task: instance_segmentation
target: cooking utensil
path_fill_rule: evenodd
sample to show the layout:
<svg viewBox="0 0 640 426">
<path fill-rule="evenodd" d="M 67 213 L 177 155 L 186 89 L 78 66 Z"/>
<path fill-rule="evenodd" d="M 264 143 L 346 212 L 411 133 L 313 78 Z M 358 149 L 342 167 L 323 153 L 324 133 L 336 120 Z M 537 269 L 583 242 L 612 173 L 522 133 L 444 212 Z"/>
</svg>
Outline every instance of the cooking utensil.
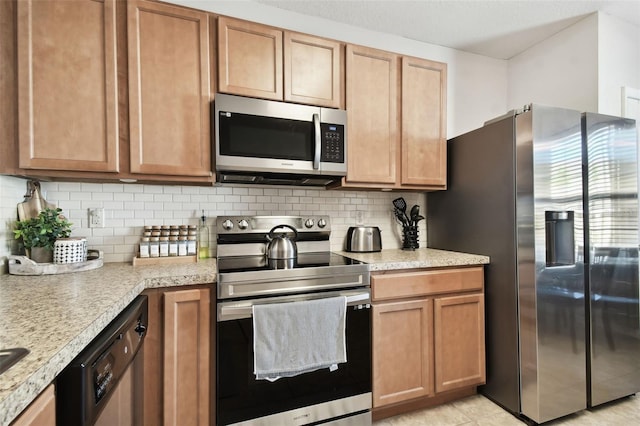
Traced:
<svg viewBox="0 0 640 426">
<path fill-rule="evenodd" d="M 42 197 L 40 189 L 40 182 L 31 180 L 27 182 L 27 192 L 24 197 L 25 198 L 23 202 L 17 204 L 18 218 L 21 221 L 37 217 L 40 212 L 46 208 L 56 208 L 56 205 L 48 202 Z"/>
<path fill-rule="evenodd" d="M 394 214 L 399 223 L 405 227 L 410 225 L 406 217 L 406 214 L 405 214 L 400 210 L 398 208 L 394 208 Z"/>
<path fill-rule="evenodd" d="M 420 211 L 419 204 L 418 206 L 417 204 L 413 206 L 410 211 L 410 221 L 413 226 L 417 223 L 415 219 L 419 214 L 419 209 Z"/>
<path fill-rule="evenodd" d="M 298 235 L 297 231 L 293 226 L 282 224 L 272 228 L 267 236 L 268 243 L 266 252 L 268 259 L 295 259 L 297 256 L 297 246 L 295 241 Z M 294 232 L 294 239 L 290 239 L 286 232 L 275 235 L 274 231 L 280 228 L 288 228 Z"/>
<path fill-rule="evenodd" d="M 406 212 L 407 205 L 406 202 L 403 197 L 399 197 L 399 198 L 393 200 L 393 203 L 394 207 L 401 211 L 403 216 L 404 216 L 406 225 L 409 225 L 410 221 L 409 217 Z"/>
</svg>

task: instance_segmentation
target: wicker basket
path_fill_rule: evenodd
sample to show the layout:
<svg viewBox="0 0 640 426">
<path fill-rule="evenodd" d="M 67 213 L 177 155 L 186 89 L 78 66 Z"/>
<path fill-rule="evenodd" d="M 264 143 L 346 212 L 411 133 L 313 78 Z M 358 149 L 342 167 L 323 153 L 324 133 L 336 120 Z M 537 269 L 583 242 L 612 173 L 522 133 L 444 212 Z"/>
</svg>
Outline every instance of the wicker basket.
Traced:
<svg viewBox="0 0 640 426">
<path fill-rule="evenodd" d="M 53 260 L 55 264 L 65 264 L 81 262 L 85 262 L 87 259 L 87 247 L 86 238 L 65 238 L 63 239 L 57 239 L 54 244 Z"/>
</svg>

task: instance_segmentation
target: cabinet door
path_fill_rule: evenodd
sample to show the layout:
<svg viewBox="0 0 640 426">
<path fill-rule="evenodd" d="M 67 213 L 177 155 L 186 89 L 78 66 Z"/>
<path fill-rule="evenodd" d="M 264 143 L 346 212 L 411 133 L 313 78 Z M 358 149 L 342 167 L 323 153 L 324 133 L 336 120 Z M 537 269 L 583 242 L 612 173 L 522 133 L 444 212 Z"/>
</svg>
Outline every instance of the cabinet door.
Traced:
<svg viewBox="0 0 640 426">
<path fill-rule="evenodd" d="M 19 416 L 10 426 L 55 426 L 56 422 L 56 410 L 54 385 L 49 385 Z"/>
<path fill-rule="evenodd" d="M 402 114 L 401 135 L 402 167 L 401 185 L 441 186 L 445 188 L 447 175 L 446 166 L 446 64 L 416 58 L 402 57 Z"/>
<path fill-rule="evenodd" d="M 435 343 L 435 392 L 441 392 L 485 383 L 485 347 L 484 324 L 484 302 L 483 293 L 463 296 L 445 297 L 435 299 L 434 325 Z"/>
<path fill-rule="evenodd" d="M 414 301 L 374 304 L 372 312 L 373 348 L 373 408 L 433 394 L 433 385 L 432 300 L 427 298 Z"/>
<path fill-rule="evenodd" d="M 207 288 L 165 292 L 164 307 L 164 425 L 208 425 L 210 420 L 210 350 L 210 292 Z"/>
<path fill-rule="evenodd" d="M 116 68 L 116 25 L 114 0 L 92 1 L 40 1 L 26 0 L 17 2 L 18 82 L 18 111 L 19 167 L 26 169 L 118 172 L 118 134 Z"/>
<path fill-rule="evenodd" d="M 258 24 L 222 17 L 218 17 L 218 91 L 228 93 L 277 100 L 283 100 L 283 32 L 279 30 Z"/>
<path fill-rule="evenodd" d="M 296 33 L 284 32 L 284 100 L 288 101 L 337 108 L 342 106 L 341 95 L 342 61 L 341 44 L 338 42 Z"/>
<path fill-rule="evenodd" d="M 128 8 L 129 111 L 130 117 L 130 161 L 131 173 L 192 176 L 210 176 L 212 168 L 210 142 L 209 33 L 207 13 L 141 0 L 129 2 Z"/>
<path fill-rule="evenodd" d="M 398 85 L 397 55 L 364 47 L 346 45 L 346 104 L 348 116 L 348 161 L 347 182 L 395 184 L 396 180 L 398 129 L 397 99 Z"/>
</svg>

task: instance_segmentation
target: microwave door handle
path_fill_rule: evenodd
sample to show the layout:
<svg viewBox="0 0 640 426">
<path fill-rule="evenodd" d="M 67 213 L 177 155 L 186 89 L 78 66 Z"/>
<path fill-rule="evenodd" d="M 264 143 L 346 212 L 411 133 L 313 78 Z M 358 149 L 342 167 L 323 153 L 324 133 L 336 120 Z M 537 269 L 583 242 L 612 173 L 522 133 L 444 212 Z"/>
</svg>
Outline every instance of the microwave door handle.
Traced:
<svg viewBox="0 0 640 426">
<path fill-rule="evenodd" d="M 315 138 L 315 142 L 313 164 L 313 170 L 319 170 L 320 166 L 321 142 L 321 134 L 320 119 L 319 114 L 315 113 L 317 114 L 313 114 L 313 119 Z"/>
</svg>

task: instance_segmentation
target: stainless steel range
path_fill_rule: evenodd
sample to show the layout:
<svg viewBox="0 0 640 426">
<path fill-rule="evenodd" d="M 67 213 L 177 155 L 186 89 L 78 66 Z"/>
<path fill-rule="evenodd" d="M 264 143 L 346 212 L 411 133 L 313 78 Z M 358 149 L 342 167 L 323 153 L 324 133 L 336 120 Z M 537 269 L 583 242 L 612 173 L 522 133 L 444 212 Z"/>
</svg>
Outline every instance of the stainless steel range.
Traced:
<svg viewBox="0 0 640 426">
<path fill-rule="evenodd" d="M 365 425 L 371 423 L 371 326 L 369 272 L 366 264 L 330 252 L 331 219 L 327 216 L 260 216 L 250 217 L 231 216 L 217 218 L 216 223 L 218 253 L 216 351 L 217 369 L 216 410 L 217 424 L 292 425 L 329 423 L 339 425 Z M 343 329 L 335 334 L 344 333 L 345 360 L 330 367 L 275 379 L 258 379 L 256 373 L 260 348 L 254 341 L 258 309 L 268 306 L 285 312 L 306 303 L 341 300 L 345 301 Z M 289 346 L 278 347 L 274 342 L 276 355 L 294 356 L 287 353 Z"/>
</svg>

